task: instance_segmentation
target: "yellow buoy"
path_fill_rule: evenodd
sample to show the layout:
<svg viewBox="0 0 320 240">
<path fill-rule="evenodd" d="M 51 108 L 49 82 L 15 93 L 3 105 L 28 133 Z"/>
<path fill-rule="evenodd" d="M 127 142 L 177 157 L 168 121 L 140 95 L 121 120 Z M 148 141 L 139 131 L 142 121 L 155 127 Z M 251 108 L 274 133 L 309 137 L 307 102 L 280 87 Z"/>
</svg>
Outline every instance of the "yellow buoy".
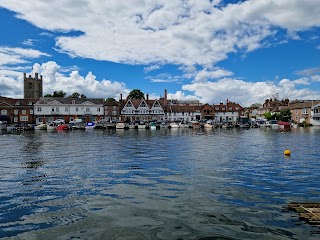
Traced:
<svg viewBox="0 0 320 240">
<path fill-rule="evenodd" d="M 287 149 L 284 151 L 284 155 L 291 155 L 291 151 Z"/>
</svg>

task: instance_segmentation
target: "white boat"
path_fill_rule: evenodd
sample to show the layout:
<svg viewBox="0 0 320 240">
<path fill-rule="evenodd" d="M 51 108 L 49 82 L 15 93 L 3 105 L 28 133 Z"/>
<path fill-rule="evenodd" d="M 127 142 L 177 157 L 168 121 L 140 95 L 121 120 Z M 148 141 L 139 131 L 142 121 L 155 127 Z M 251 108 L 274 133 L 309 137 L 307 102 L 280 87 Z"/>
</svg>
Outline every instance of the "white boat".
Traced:
<svg viewBox="0 0 320 240">
<path fill-rule="evenodd" d="M 52 131 L 56 130 L 57 126 L 57 124 L 53 123 L 48 123 L 47 126 L 46 130 L 51 131 Z"/>
<path fill-rule="evenodd" d="M 179 128 L 180 126 L 175 122 L 170 122 L 169 127 L 172 128 Z"/>
<path fill-rule="evenodd" d="M 210 129 L 208 128 L 213 128 L 213 125 L 209 123 L 205 123 L 204 126 L 204 128 Z"/>
<path fill-rule="evenodd" d="M 267 121 L 266 124 L 267 127 L 270 127 L 274 129 L 278 129 L 279 127 L 278 122 L 275 120 L 269 120 L 271 121 Z"/>
<path fill-rule="evenodd" d="M 123 121 L 119 121 L 118 123 L 117 121 L 116 128 L 117 129 L 124 129 L 125 127 L 125 123 Z"/>
<path fill-rule="evenodd" d="M 146 129 L 146 127 L 145 122 L 141 121 L 140 121 L 138 125 L 138 128 L 139 130 Z"/>
<path fill-rule="evenodd" d="M 194 129 L 200 128 L 200 124 L 199 121 L 198 121 L 192 120 L 194 121 L 190 121 L 189 124 L 189 128 L 196 128 Z"/>
<path fill-rule="evenodd" d="M 154 122 L 150 122 L 150 126 L 149 124 L 150 128 L 150 130 L 156 130 L 156 124 Z"/>
<path fill-rule="evenodd" d="M 47 124 L 42 123 L 40 124 L 39 124 L 35 126 L 34 127 L 35 130 L 46 130 L 47 128 Z"/>
</svg>

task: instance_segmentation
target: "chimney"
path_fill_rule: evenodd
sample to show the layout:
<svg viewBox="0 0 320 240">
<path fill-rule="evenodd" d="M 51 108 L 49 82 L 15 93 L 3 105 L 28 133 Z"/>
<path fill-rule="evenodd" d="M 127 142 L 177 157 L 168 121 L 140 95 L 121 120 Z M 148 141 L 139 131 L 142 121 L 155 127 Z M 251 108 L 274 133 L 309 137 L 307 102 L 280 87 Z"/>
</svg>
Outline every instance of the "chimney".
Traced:
<svg viewBox="0 0 320 240">
<path fill-rule="evenodd" d="M 122 101 L 122 92 L 120 95 L 120 101 Z"/>
<path fill-rule="evenodd" d="M 146 96 L 146 100 L 148 104 L 149 99 L 149 95 L 147 93 Z"/>
<path fill-rule="evenodd" d="M 35 73 L 35 79 L 38 80 L 38 73 Z"/>
<path fill-rule="evenodd" d="M 26 73 L 23 73 L 24 77 L 25 80 L 26 78 Z"/>
<path fill-rule="evenodd" d="M 164 93 L 164 106 L 168 105 L 167 104 L 167 91 L 165 88 Z"/>
</svg>

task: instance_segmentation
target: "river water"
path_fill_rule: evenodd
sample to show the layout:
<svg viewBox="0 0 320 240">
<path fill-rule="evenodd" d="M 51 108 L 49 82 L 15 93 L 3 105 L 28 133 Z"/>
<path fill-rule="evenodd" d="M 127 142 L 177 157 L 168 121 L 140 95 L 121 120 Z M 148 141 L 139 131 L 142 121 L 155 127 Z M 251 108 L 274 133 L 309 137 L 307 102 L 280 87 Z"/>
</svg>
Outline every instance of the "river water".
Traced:
<svg viewBox="0 0 320 240">
<path fill-rule="evenodd" d="M 280 132 L 270 129 L 231 129 L 198 130 L 188 129 L 133 130 L 101 130 L 58 132 L 37 131 L 18 134 L 0 134 L 0 238 L 29 239 L 170 239 L 320 239 L 320 229 L 300 221 L 297 214 L 286 210 L 287 204 L 291 202 L 311 202 L 320 201 L 320 128 L 296 128 L 288 132 Z M 285 149 L 291 149 L 291 157 L 285 157 L 283 153 Z"/>
</svg>

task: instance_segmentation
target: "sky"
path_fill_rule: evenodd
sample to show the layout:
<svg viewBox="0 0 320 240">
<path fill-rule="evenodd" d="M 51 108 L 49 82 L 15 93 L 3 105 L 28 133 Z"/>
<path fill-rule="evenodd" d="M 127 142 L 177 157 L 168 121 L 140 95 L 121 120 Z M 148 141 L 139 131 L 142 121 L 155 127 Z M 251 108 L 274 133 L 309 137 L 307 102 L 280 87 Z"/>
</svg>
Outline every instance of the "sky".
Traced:
<svg viewBox="0 0 320 240">
<path fill-rule="evenodd" d="M 164 90 L 167 90 L 169 99 L 189 100 L 199 100 L 203 103 L 215 104 L 229 100 L 240 104 L 245 107 L 255 103 L 262 103 L 268 98 L 278 95 L 280 99 L 320 99 L 320 0 L 249 0 L 245 1 L 229 0 L 109 0 L 105 1 L 97 0 L 25 0 L 0 0 L 0 95 L 13 98 L 23 98 L 23 72 L 33 76 L 37 72 L 43 76 L 43 88 L 44 94 L 62 90 L 69 95 L 75 92 L 94 98 L 119 98 L 121 93 L 125 98 L 132 89 L 139 89 L 151 99 L 157 99 L 164 96 Z"/>
</svg>

